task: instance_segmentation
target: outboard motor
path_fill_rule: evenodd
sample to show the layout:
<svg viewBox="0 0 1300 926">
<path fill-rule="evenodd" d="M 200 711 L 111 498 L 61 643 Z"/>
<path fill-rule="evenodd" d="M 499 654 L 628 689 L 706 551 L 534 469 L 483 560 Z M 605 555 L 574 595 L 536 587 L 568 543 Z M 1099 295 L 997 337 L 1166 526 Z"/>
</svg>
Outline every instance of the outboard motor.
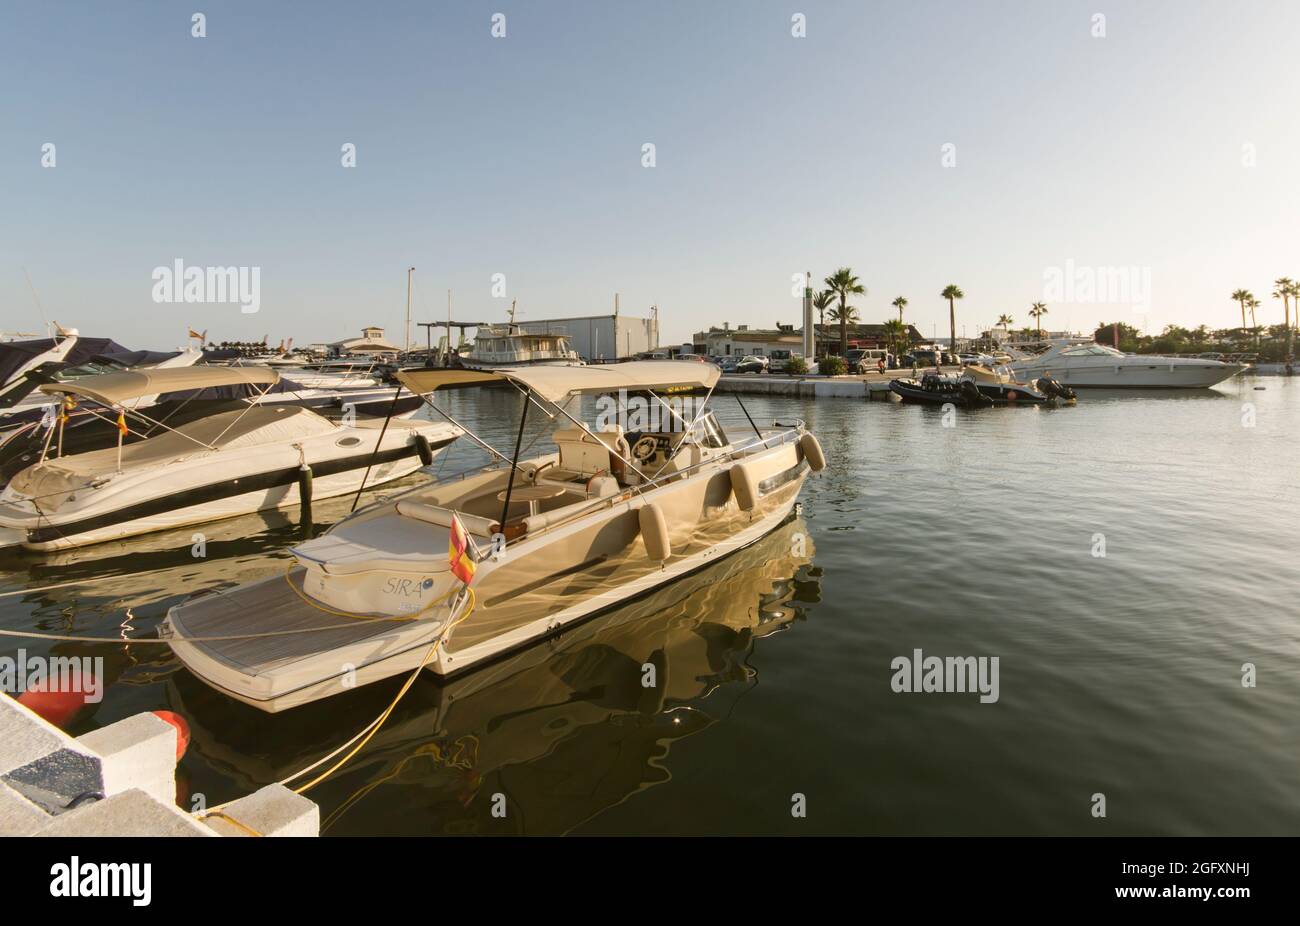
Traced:
<svg viewBox="0 0 1300 926">
<path fill-rule="evenodd" d="M 1046 396 L 1067 401 L 1076 399 L 1076 394 L 1073 389 L 1051 378 L 1045 376 L 1036 380 L 1035 387 Z"/>
<path fill-rule="evenodd" d="M 959 391 L 967 406 L 971 408 L 986 404 L 991 404 L 991 400 L 981 393 L 975 383 L 968 379 L 961 379 L 959 386 Z"/>
</svg>

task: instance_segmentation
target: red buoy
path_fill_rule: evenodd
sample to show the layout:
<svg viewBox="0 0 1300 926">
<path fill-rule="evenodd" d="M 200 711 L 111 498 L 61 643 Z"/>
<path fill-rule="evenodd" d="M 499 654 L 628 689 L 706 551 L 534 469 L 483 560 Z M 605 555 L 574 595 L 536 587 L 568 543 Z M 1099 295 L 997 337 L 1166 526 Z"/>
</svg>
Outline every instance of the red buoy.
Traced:
<svg viewBox="0 0 1300 926">
<path fill-rule="evenodd" d="M 31 686 L 18 697 L 19 702 L 50 723 L 61 728 L 66 728 L 76 716 L 85 708 L 87 703 L 85 694 L 79 690 L 50 690 L 42 682 Z"/>
<path fill-rule="evenodd" d="M 153 714 L 176 728 L 177 734 L 176 759 L 180 760 L 186 751 L 190 740 L 190 732 L 186 722 L 179 714 L 165 710 L 154 710 Z"/>
</svg>

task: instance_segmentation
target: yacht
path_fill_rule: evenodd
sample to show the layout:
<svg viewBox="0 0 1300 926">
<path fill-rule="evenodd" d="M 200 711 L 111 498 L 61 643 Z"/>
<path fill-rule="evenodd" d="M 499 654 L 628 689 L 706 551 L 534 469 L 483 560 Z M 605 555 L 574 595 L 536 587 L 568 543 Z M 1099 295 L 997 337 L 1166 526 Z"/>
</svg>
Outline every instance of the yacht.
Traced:
<svg viewBox="0 0 1300 926">
<path fill-rule="evenodd" d="M 459 428 L 435 421 L 369 420 L 347 425 L 332 422 L 306 407 L 260 403 L 257 399 L 278 382 L 279 374 L 265 367 L 192 367 L 112 373 L 41 385 L 41 392 L 96 409 L 95 414 L 117 429 L 116 445 L 83 453 L 64 454 L 62 426 L 49 427 L 40 460 L 16 473 L 0 495 L 0 547 L 21 545 L 33 551 L 57 550 L 296 504 L 308 514 L 311 499 L 343 495 L 399 478 L 431 462 L 435 454 L 462 433 Z M 252 399 L 174 427 L 158 421 L 135 403 L 161 393 L 240 384 L 262 388 Z M 150 435 L 131 444 L 124 441 L 132 427 L 150 429 Z"/>
<path fill-rule="evenodd" d="M 1016 376 L 1025 380 L 1047 377 L 1073 388 L 1207 388 L 1225 380 L 1246 368 L 1244 364 L 1207 359 L 1125 354 L 1111 347 L 1094 342 L 1081 343 L 1070 340 L 1058 340 L 1038 355 L 1011 360 L 1009 367 Z"/>
<path fill-rule="evenodd" d="M 186 601 L 172 608 L 159 631 L 194 676 L 234 698 L 273 713 L 403 673 L 460 674 L 673 581 L 754 543 L 780 526 L 795 508 L 805 478 L 827 465 L 820 444 L 801 422 L 779 423 L 739 438 L 727 435 L 707 404 L 721 372 L 714 365 L 684 361 L 646 361 L 583 367 L 522 367 L 505 370 L 413 369 L 396 374 L 410 392 L 431 397 L 439 388 L 513 386 L 524 398 L 514 454 L 508 457 L 474 434 L 467 434 L 497 461 L 470 473 L 420 485 L 357 511 L 324 534 L 291 549 L 294 560 L 282 575 Z M 560 426 L 549 435 L 557 451 L 524 458 L 521 449 L 530 406 Z M 596 395 L 604 406 L 595 430 L 568 411 L 574 399 Z M 664 414 L 629 416 L 627 395 L 653 403 Z M 681 414 L 688 393 L 705 395 L 689 418 Z M 617 423 L 608 420 L 612 395 L 618 395 Z"/>
<path fill-rule="evenodd" d="M 517 324 L 483 326 L 476 331 L 473 346 L 470 351 L 459 355 L 461 366 L 472 369 L 493 369 L 544 365 L 557 366 L 580 366 L 585 363 L 576 352 L 570 348 L 567 335 L 558 332 L 540 333 L 526 332 Z"/>
</svg>

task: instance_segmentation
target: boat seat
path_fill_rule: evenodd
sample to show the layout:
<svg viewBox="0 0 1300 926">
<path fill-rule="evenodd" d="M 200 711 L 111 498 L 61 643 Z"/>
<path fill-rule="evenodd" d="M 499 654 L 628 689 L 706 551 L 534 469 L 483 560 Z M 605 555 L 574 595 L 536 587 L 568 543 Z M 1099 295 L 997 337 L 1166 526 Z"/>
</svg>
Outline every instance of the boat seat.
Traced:
<svg viewBox="0 0 1300 926">
<path fill-rule="evenodd" d="M 450 528 L 453 511 L 448 509 L 413 500 L 397 501 L 396 508 L 399 514 L 444 528 Z M 475 536 L 490 538 L 499 531 L 498 521 L 476 515 L 457 512 L 459 519 L 467 532 Z"/>
<path fill-rule="evenodd" d="M 625 459 L 630 457 L 630 451 L 622 427 L 616 425 L 593 434 L 578 428 L 566 428 L 557 430 L 551 438 L 560 452 L 556 469 L 562 472 L 588 477 L 603 473 L 613 474 L 616 478 L 626 467 L 620 456 Z"/>
</svg>

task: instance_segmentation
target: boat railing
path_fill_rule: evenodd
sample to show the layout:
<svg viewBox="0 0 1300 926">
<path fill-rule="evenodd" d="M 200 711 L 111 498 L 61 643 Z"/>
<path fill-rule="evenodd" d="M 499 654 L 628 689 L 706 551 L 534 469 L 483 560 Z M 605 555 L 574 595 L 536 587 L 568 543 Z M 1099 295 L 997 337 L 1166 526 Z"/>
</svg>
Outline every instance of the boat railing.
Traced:
<svg viewBox="0 0 1300 926">
<path fill-rule="evenodd" d="M 775 420 L 771 423 L 775 433 L 765 435 L 759 434 L 739 444 L 733 443 L 729 452 L 724 455 L 704 459 L 678 470 L 658 476 L 638 485 L 626 487 L 616 495 L 593 499 L 569 512 L 562 518 L 533 533 L 543 533 L 588 513 L 632 500 L 694 471 L 725 461 L 733 461 L 751 454 L 797 441 L 805 426 L 803 419 L 795 419 L 790 422 Z M 383 505 L 393 504 L 406 497 L 429 489 L 431 485 L 443 485 L 456 481 L 463 481 L 473 476 L 506 469 L 513 465 L 506 461 L 499 461 L 488 465 L 468 469 L 460 473 L 436 478 L 432 483 L 414 486 L 396 494 L 381 497 L 357 514 Z"/>
</svg>

